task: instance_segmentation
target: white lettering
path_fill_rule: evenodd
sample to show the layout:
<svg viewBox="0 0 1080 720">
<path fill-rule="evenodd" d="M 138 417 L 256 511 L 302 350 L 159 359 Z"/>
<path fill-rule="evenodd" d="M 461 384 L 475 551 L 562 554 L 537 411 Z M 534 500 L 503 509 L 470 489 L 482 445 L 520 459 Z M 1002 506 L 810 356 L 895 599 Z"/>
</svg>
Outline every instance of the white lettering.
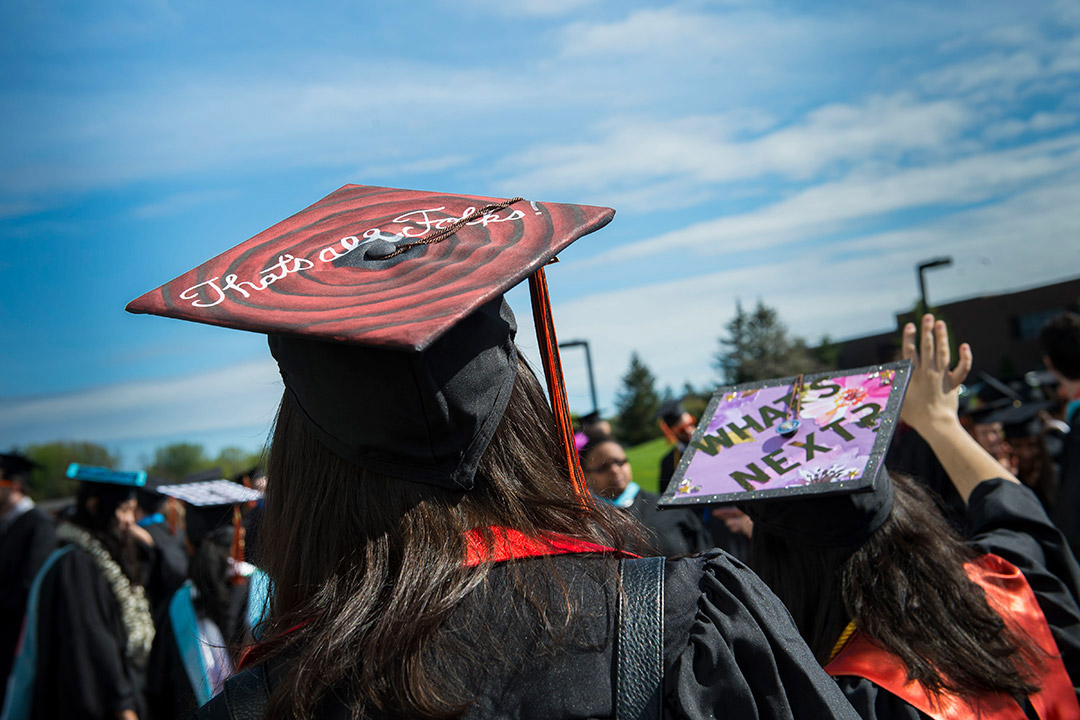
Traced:
<svg viewBox="0 0 1080 720">
<path fill-rule="evenodd" d="M 217 285 L 218 276 L 209 280 L 191 287 L 181 293 L 179 297 L 185 300 L 191 300 L 192 307 L 212 307 L 221 303 L 226 297 L 221 287 Z M 216 292 L 217 296 L 215 300 L 208 303 L 200 302 L 196 299 L 199 295 L 197 289 L 204 286 L 208 286 Z"/>
<path fill-rule="evenodd" d="M 394 218 L 392 222 L 401 227 L 395 232 L 377 227 L 367 229 L 361 234 L 363 239 L 354 235 L 343 237 L 336 243 L 322 248 L 317 255 L 319 263 L 331 263 L 350 253 L 359 247 L 381 239 L 396 245 L 403 240 L 421 238 L 433 231 L 445 229 L 454 223 L 469 217 L 478 210 L 474 207 L 467 207 L 460 216 L 446 215 L 444 206 L 406 212 Z M 180 299 L 191 301 L 191 307 L 214 307 L 226 299 L 228 289 L 246 299 L 251 297 L 251 293 L 265 290 L 269 286 L 291 274 L 315 268 L 317 263 L 309 259 L 288 254 L 278 255 L 277 262 L 259 272 L 259 277 L 252 281 L 239 281 L 237 274 L 227 274 L 223 285 L 219 285 L 216 277 L 193 286 L 180 293 Z M 487 226 L 491 224 L 521 220 L 526 215 L 522 211 L 514 210 L 504 217 L 497 212 L 487 212 L 466 224 Z M 199 290 L 204 287 L 214 290 L 212 301 L 204 302 Z"/>
</svg>

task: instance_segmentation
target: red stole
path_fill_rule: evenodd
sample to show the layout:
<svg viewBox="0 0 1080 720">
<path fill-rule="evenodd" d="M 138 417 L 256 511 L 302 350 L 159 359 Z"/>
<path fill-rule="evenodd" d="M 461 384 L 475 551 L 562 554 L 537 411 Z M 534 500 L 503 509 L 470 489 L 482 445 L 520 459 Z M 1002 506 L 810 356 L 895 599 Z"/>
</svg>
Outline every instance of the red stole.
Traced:
<svg viewBox="0 0 1080 720">
<path fill-rule="evenodd" d="M 466 556 L 463 560 L 463 566 L 474 567 L 486 561 L 499 562 L 543 556 L 590 553 L 609 553 L 624 557 L 633 558 L 637 555 L 593 543 L 559 535 L 529 536 L 515 529 L 493 526 L 491 530 L 494 537 L 494 545 L 490 550 L 485 546 L 481 532 L 476 529 L 466 532 Z M 309 621 L 304 621 L 289 629 L 274 639 L 247 647 L 241 653 L 237 670 L 243 669 L 260 662 L 275 641 L 306 626 Z"/>
<path fill-rule="evenodd" d="M 466 532 L 466 557 L 463 564 L 468 567 L 476 566 L 486 561 L 501 562 L 532 557 L 568 554 L 593 553 L 612 553 L 625 557 L 637 557 L 636 555 L 593 543 L 559 535 L 551 535 L 531 537 L 515 529 L 492 526 L 490 529 L 494 537 L 494 547 L 489 551 L 485 546 L 480 531 L 475 529 Z"/>
<path fill-rule="evenodd" d="M 988 602 L 1018 637 L 1030 639 L 1043 653 L 1044 670 L 1037 679 L 1042 689 L 1028 698 L 1041 720 L 1066 720 L 1080 717 L 1076 694 L 1048 625 L 1033 592 L 1019 569 L 998 556 L 986 554 L 965 565 L 968 577 L 983 588 Z M 826 665 L 825 670 L 831 676 L 854 676 L 868 679 L 936 720 L 958 720 L 976 717 L 987 720 L 1025 720 L 1025 715 L 1016 701 L 1004 694 L 984 694 L 968 700 L 946 692 L 936 696 L 930 694 L 917 682 L 908 680 L 906 667 L 899 657 L 878 646 L 860 632 L 856 632 L 835 659 Z"/>
</svg>

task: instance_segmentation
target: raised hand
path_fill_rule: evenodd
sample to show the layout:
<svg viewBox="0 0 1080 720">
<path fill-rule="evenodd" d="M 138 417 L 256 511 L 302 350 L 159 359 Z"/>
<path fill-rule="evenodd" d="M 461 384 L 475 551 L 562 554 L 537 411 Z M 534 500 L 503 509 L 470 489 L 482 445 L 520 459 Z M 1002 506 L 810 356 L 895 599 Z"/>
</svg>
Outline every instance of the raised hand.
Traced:
<svg viewBox="0 0 1080 720">
<path fill-rule="evenodd" d="M 925 436 L 936 424 L 956 420 L 958 405 L 959 387 L 971 369 L 973 358 L 970 346 L 965 343 L 959 347 L 959 360 L 955 368 L 950 370 L 951 358 L 946 324 L 927 313 L 922 319 L 920 348 L 916 349 L 916 326 L 912 323 L 906 324 L 903 330 L 902 347 L 902 357 L 912 360 L 913 366 L 905 399 L 901 411 L 901 419 Z"/>
</svg>

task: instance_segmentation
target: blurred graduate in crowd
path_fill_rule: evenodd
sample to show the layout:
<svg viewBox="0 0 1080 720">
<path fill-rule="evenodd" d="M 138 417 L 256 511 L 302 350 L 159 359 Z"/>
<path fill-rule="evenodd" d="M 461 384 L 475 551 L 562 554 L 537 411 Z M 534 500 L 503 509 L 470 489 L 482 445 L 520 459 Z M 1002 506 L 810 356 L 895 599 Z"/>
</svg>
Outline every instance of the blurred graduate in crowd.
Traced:
<svg viewBox="0 0 1080 720">
<path fill-rule="evenodd" d="M 661 406 L 655 418 L 662 432 L 672 447 L 662 458 L 660 462 L 659 483 L 659 491 L 661 495 L 665 492 L 696 429 L 696 419 L 677 401 L 671 401 Z"/>
<path fill-rule="evenodd" d="M 154 478 L 149 478 L 146 485 L 137 491 L 136 517 L 138 526 L 144 529 L 152 540 L 152 545 L 144 547 L 147 581 L 146 586 L 156 625 L 160 625 L 164 613 L 172 596 L 188 578 L 188 556 L 183 528 L 184 520 L 182 506 L 180 502 L 158 492 L 157 487 L 163 482 Z"/>
<path fill-rule="evenodd" d="M 146 692 L 150 718 L 155 720 L 184 717 L 218 693 L 237 665 L 239 648 L 251 644 L 268 596 L 267 577 L 244 559 L 245 533 L 241 520 L 241 505 L 261 499 L 262 492 L 225 480 L 159 486 L 160 493 L 184 501 L 189 546 L 191 551 L 190 578 L 171 596 L 166 616 L 159 626 L 151 657 Z"/>
<path fill-rule="evenodd" d="M 1063 421 L 1069 426 L 1059 458 L 1060 467 L 1059 486 L 1054 518 L 1069 541 L 1074 553 L 1080 552 L 1080 427 L 1080 339 L 1080 314 L 1065 313 L 1050 321 L 1041 333 L 1040 340 L 1044 355 L 1044 363 L 1057 381 L 1059 395 L 1066 404 Z"/>
<path fill-rule="evenodd" d="M 712 542 L 696 511 L 685 509 L 659 510 L 657 504 L 659 496 L 644 490 L 632 480 L 632 469 L 623 447 L 611 437 L 588 441 L 580 453 L 581 465 L 589 489 L 595 497 L 628 512 L 644 526 L 649 540 L 657 553 L 666 557 L 700 552 L 712 548 Z"/>
<path fill-rule="evenodd" d="M 0 707 L 3 706 L 6 688 L 6 680 L 10 673 L 22 624 L 28 596 L 33 579 L 56 545 L 54 521 L 35 504 L 28 494 L 30 473 L 37 465 L 20 454 L 0 454 Z"/>
<path fill-rule="evenodd" d="M 145 473 L 118 472 L 72 464 L 67 475 L 80 481 L 74 515 L 59 524 L 56 535 L 62 545 L 48 557 L 32 586 L 27 607 L 26 622 L 3 711 L 4 720 L 72 718 L 93 718 L 131 720 L 143 716 L 142 693 L 146 666 L 154 636 L 154 626 L 143 583 L 136 538 L 138 531 L 135 523 L 136 489 L 145 484 Z"/>
<path fill-rule="evenodd" d="M 905 327 L 903 351 L 914 363 L 901 417 L 930 445 L 966 507 L 967 536 L 964 540 L 950 529 L 923 488 L 906 477 L 880 472 L 872 491 L 813 495 L 794 500 L 749 502 L 744 505 L 755 521 L 750 563 L 788 607 L 811 649 L 863 718 L 1080 718 L 1075 685 L 1080 676 L 1080 569 L 1061 533 L 1054 527 L 1035 495 L 961 427 L 957 414 L 958 387 L 972 364 L 971 348 L 962 344 L 958 367 L 951 371 L 946 326 L 926 315 L 921 326 L 921 351 L 915 348 L 916 327 Z"/>
</svg>

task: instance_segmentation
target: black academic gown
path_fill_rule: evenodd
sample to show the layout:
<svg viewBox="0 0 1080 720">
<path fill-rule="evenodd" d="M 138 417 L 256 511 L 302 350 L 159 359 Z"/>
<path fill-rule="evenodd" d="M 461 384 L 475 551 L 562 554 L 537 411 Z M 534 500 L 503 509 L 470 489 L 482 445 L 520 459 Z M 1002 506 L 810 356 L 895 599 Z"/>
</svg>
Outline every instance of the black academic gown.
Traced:
<svg viewBox="0 0 1080 720">
<path fill-rule="evenodd" d="M 911 427 L 901 424 L 894 436 L 887 452 L 885 463 L 889 471 L 898 472 L 911 477 L 933 492 L 940 501 L 939 506 L 949 523 L 959 532 L 963 532 L 966 513 L 964 502 L 956 490 L 950 478 L 926 441 Z"/>
<path fill-rule="evenodd" d="M 49 515 L 37 507 L 33 507 L 13 521 L 7 529 L 0 533 L 0 707 L 2 707 L 6 688 L 6 680 L 11 671 L 16 647 L 21 629 L 29 591 L 34 578 L 44 562 L 56 545 L 54 522 Z"/>
<path fill-rule="evenodd" d="M 981 554 L 992 553 L 1005 559 L 1020 569 L 1035 595 L 1050 628 L 1074 687 L 1080 684 L 1080 568 L 1061 532 L 1052 524 L 1035 494 L 1025 486 L 999 479 L 984 481 L 974 490 L 969 500 L 967 522 L 969 544 Z M 904 701 L 863 678 L 838 677 L 837 682 L 859 714 L 866 720 L 923 720 L 928 717 Z"/>
<path fill-rule="evenodd" d="M 855 719 L 855 713 L 805 645 L 784 606 L 747 567 L 718 550 L 703 556 L 666 561 L 664 604 L 663 699 L 665 718 Z M 467 663 L 459 653 L 438 663 L 436 676 L 469 695 L 465 718 L 516 718 L 522 720 L 561 718 L 614 718 L 614 656 L 612 644 L 617 606 L 617 565 L 609 555 L 562 555 L 550 560 L 568 582 L 565 588 L 552 581 L 548 589 L 553 604 L 568 591 L 581 611 L 559 644 L 539 635 L 536 624 L 507 609 L 518 605 L 503 563 L 495 565 L 487 582 L 466 599 L 444 626 L 455 641 L 474 648 L 489 662 Z M 227 717 L 223 692 L 194 716 L 206 720 Z M 340 701 L 330 698 L 315 717 L 336 720 L 350 717 Z M 269 672 L 272 685 L 279 679 L 280 665 Z M 490 643 L 483 632 L 491 631 L 498 640 Z M 516 562 L 546 562 L 539 558 Z"/>
<path fill-rule="evenodd" d="M 666 557 L 701 552 L 713 546 L 710 536 L 698 516 L 698 510 L 679 508 L 660 510 L 657 503 L 659 499 L 658 495 L 642 490 L 637 495 L 628 510 L 648 531 L 650 541 L 658 554 Z"/>
<path fill-rule="evenodd" d="M 155 543 L 150 554 L 146 588 L 156 626 L 160 626 L 169 602 L 173 595 L 188 578 L 189 559 L 185 547 L 184 536 L 180 534 L 174 535 L 169 532 L 168 526 L 164 523 L 155 523 L 144 527 L 153 538 Z"/>
<path fill-rule="evenodd" d="M 1080 412 L 1076 412 L 1069 432 L 1064 439 L 1064 445 L 1059 459 L 1060 469 L 1060 482 L 1054 512 L 1054 520 L 1071 545 L 1074 555 L 1080 556 Z"/>
<path fill-rule="evenodd" d="M 668 453 L 663 456 L 660 462 L 659 479 L 659 491 L 661 495 L 665 492 L 670 481 L 674 475 L 676 469 L 683 450 L 676 446 L 671 448 Z"/>
<path fill-rule="evenodd" d="M 177 614 L 168 614 L 158 626 L 147 670 L 146 693 L 148 720 L 170 720 L 184 718 L 199 706 L 184 657 L 184 651 L 178 641 L 178 635 L 183 635 L 189 647 L 198 635 L 196 627 L 183 624 L 183 618 Z M 248 618 L 249 584 L 232 585 L 231 624 L 224 628 L 219 628 L 226 642 L 234 667 L 238 659 L 234 651 L 252 642 Z M 175 593 L 190 593 L 190 586 L 182 586 Z M 205 670 L 200 667 L 192 670 L 205 674 Z"/>
<path fill-rule="evenodd" d="M 113 719 L 119 711 L 132 710 L 143 716 L 142 673 L 126 655 L 127 634 L 121 618 L 120 608 L 110 587 L 91 556 L 76 546 L 57 559 L 43 576 L 37 606 L 37 659 L 30 718 L 37 720 L 84 720 Z"/>
</svg>

